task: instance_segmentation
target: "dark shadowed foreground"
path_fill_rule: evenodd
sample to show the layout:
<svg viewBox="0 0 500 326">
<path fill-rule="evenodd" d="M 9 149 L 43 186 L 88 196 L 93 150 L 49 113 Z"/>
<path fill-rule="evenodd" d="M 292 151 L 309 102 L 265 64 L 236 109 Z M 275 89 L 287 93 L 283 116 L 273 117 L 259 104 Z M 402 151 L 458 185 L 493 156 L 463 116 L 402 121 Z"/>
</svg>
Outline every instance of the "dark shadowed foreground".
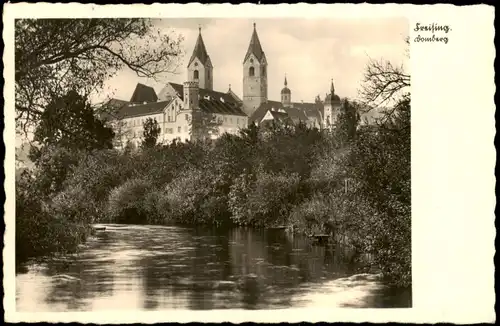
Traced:
<svg viewBox="0 0 500 326">
<path fill-rule="evenodd" d="M 152 226 L 106 225 L 106 230 L 98 233 L 76 255 L 57 258 L 41 263 L 28 263 L 19 268 L 16 279 L 17 309 L 21 311 L 82 311 L 116 309 L 156 310 L 167 309 L 222 309 L 226 308 L 265 309 L 300 307 L 336 308 L 341 307 L 411 307 L 411 293 L 401 290 L 395 291 L 384 286 L 378 275 L 357 273 L 354 264 L 350 263 L 349 254 L 339 248 L 331 249 L 319 246 L 312 246 L 302 237 L 290 236 L 279 230 L 263 231 L 241 228 L 223 232 L 210 229 Z"/>
</svg>

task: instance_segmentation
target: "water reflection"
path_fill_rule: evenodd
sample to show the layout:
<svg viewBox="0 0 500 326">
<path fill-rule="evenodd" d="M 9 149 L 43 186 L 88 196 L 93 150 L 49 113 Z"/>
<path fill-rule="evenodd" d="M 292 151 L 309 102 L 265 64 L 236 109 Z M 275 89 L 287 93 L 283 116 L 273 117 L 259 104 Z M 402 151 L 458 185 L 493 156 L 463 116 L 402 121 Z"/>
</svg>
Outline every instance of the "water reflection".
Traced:
<svg viewBox="0 0 500 326">
<path fill-rule="evenodd" d="M 78 254 L 50 260 L 40 264 L 30 263 L 18 269 L 16 280 L 18 311 L 79 311 L 117 309 L 153 310 L 177 308 L 194 310 L 231 308 L 262 309 L 328 305 L 328 307 L 410 307 L 411 297 L 409 293 L 393 292 L 382 284 L 377 275 L 362 274 L 354 275 L 354 265 L 349 262 L 348 256 L 337 248 L 313 246 L 304 238 L 289 235 L 279 230 L 264 231 L 241 228 L 223 231 L 206 228 L 107 225 L 106 230 L 97 234 Z"/>
</svg>

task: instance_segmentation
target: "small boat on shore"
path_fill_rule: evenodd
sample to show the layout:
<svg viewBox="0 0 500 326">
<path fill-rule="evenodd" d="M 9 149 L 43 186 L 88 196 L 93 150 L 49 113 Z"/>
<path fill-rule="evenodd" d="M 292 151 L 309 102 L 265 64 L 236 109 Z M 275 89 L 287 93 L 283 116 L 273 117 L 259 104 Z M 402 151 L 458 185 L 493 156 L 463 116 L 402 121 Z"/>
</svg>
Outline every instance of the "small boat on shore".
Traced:
<svg viewBox="0 0 500 326">
<path fill-rule="evenodd" d="M 324 244 L 328 244 L 330 239 L 330 235 L 326 234 L 316 234 L 312 235 L 309 235 L 310 238 L 313 239 L 315 245 L 316 244 L 320 245 Z"/>
<path fill-rule="evenodd" d="M 102 231 L 106 230 L 106 227 L 104 226 L 93 226 L 94 231 Z"/>
<path fill-rule="evenodd" d="M 286 226 L 273 226 L 275 227 L 270 227 L 267 229 L 274 230 L 285 230 L 286 228 Z"/>
</svg>

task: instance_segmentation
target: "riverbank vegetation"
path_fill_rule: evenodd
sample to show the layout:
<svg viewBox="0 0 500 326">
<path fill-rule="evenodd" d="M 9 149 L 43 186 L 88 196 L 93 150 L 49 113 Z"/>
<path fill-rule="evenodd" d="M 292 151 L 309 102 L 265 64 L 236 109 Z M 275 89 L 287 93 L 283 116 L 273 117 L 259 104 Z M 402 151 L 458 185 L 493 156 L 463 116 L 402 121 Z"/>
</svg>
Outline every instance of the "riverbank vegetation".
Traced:
<svg viewBox="0 0 500 326">
<path fill-rule="evenodd" d="M 348 239 L 349 244 L 361 252 L 373 254 L 376 264 L 385 274 L 403 285 L 410 281 L 410 113 L 410 104 L 408 99 L 397 106 L 380 126 L 359 126 L 355 133 L 349 135 L 341 129 L 330 132 L 321 132 L 301 124 L 294 126 L 275 125 L 264 130 L 255 126 L 242 130 L 240 135 L 224 135 L 214 142 L 175 143 L 122 151 L 109 148 L 93 149 L 69 149 L 57 146 L 47 146 L 35 162 L 37 168 L 29 177 L 26 173 L 17 183 L 17 222 L 18 239 L 30 239 L 19 242 L 19 252 L 37 253 L 46 250 L 73 250 L 77 242 L 84 239 L 90 223 L 211 224 L 219 226 L 242 225 L 258 227 L 286 226 L 302 233 L 328 233 L 340 239 Z M 345 106 L 357 104 L 346 102 Z"/>
<path fill-rule="evenodd" d="M 326 233 L 363 253 L 371 254 L 373 267 L 378 268 L 393 284 L 407 287 L 411 282 L 410 95 L 404 91 L 409 84 L 409 77 L 391 65 L 373 62 L 368 65 L 363 91 L 366 103 L 344 100 L 336 129 L 328 131 L 311 128 L 301 123 L 293 125 L 277 124 L 264 128 L 251 125 L 236 135 L 225 134 L 214 141 L 202 140 L 185 143 L 157 144 L 158 129 L 153 120 L 144 125 L 148 138 L 138 149 L 128 146 L 123 150 L 112 149 L 114 132 L 95 116 L 83 93 L 72 83 L 69 92 L 54 95 L 43 113 L 37 115 L 34 141 L 39 145 L 32 147 L 30 155 L 35 167 L 25 171 L 16 178 L 16 256 L 20 259 L 53 253 L 73 252 L 90 234 L 92 223 L 205 224 L 220 226 L 242 225 L 256 227 L 286 226 L 291 230 L 308 234 Z M 380 99 L 387 107 L 376 123 L 364 124 L 359 118 L 368 105 Z M 33 114 L 35 107 L 23 107 L 19 115 Z"/>
</svg>

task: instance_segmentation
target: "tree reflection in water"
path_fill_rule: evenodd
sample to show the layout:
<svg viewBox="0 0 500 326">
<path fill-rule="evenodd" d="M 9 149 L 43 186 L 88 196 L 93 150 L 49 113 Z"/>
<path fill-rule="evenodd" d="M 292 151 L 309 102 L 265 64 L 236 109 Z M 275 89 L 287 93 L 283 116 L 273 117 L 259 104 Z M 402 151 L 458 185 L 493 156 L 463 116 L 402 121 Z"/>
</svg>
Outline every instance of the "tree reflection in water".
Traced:
<svg viewBox="0 0 500 326">
<path fill-rule="evenodd" d="M 296 299 L 334 280 L 352 275 L 355 271 L 348 255 L 339 247 L 312 246 L 307 239 L 297 236 L 291 236 L 280 230 L 256 230 L 245 228 L 226 230 L 207 228 L 195 228 L 109 225 L 106 230 L 88 243 L 79 254 L 46 261 L 42 264 L 43 268 L 34 269 L 35 264 L 27 264 L 28 270 L 23 273 L 36 282 L 28 283 L 23 276 L 22 265 L 18 270 L 18 307 L 25 310 L 50 309 L 54 311 L 120 309 L 155 310 L 177 308 L 197 310 L 230 308 L 259 309 L 283 308 L 303 305 Z M 392 292 L 384 288 L 366 296 L 366 304 L 373 307 L 408 306 L 411 299 L 411 293 Z M 35 283 L 39 287 L 40 299 L 28 300 Z"/>
</svg>

